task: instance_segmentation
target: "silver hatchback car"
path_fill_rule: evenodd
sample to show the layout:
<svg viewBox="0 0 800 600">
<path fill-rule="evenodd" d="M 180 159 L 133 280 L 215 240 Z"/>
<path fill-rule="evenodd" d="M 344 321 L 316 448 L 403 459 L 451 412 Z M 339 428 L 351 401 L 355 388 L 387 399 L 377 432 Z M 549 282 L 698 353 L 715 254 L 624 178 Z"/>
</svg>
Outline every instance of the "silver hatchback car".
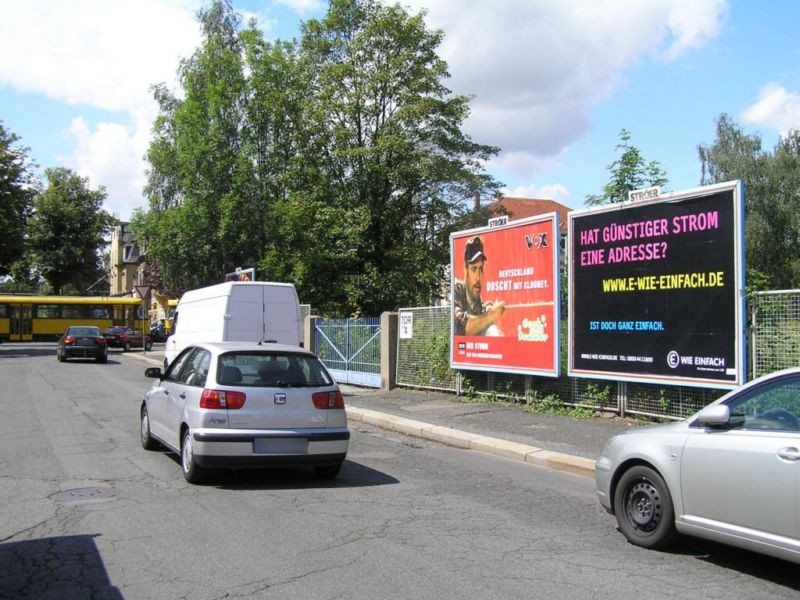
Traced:
<svg viewBox="0 0 800 600">
<path fill-rule="evenodd" d="M 156 449 L 160 444 L 179 454 L 184 476 L 191 484 L 201 482 L 212 468 L 311 465 L 319 478 L 337 477 L 347 453 L 350 435 L 347 425 L 343 396 L 334 379 L 315 355 L 296 346 L 252 343 L 199 343 L 185 348 L 163 373 L 159 367 L 146 369 L 145 376 L 157 379 L 145 395 L 140 408 L 140 431 L 142 447 L 149 450 Z"/>
<path fill-rule="evenodd" d="M 727 394 L 683 422 L 632 429 L 611 439 L 596 464 L 596 483 L 599 500 L 610 513 L 615 514 L 621 531 L 631 543 L 648 548 L 666 547 L 681 533 L 710 539 L 800 563 L 800 369 L 788 369 L 757 379 Z"/>
</svg>

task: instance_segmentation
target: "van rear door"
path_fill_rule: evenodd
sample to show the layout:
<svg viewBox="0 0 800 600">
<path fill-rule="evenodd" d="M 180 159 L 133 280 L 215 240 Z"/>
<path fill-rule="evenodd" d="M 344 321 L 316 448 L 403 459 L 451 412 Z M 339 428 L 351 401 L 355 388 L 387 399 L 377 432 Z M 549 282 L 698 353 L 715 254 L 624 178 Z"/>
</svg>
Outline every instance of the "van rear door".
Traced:
<svg viewBox="0 0 800 600">
<path fill-rule="evenodd" d="M 299 315 L 299 305 L 295 289 L 289 286 L 264 287 L 265 333 L 265 339 L 273 340 L 277 342 L 296 346 L 300 344 L 302 337 L 302 328 Z"/>
<path fill-rule="evenodd" d="M 223 339 L 225 341 L 261 341 L 263 333 L 263 322 L 264 286 L 257 285 L 239 284 L 232 287 L 225 317 L 227 326 Z"/>
</svg>

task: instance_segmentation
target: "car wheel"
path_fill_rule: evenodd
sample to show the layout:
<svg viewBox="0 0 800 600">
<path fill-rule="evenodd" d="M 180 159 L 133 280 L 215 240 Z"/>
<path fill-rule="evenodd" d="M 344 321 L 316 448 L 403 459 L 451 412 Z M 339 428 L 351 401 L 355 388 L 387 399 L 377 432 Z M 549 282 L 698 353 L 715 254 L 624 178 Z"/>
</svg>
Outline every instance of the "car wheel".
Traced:
<svg viewBox="0 0 800 600">
<path fill-rule="evenodd" d="M 99 363 L 107 363 L 107 354 L 104 354 L 101 356 L 96 357 L 96 361 Z"/>
<path fill-rule="evenodd" d="M 149 351 L 152 349 L 152 345 L 153 345 L 151 341 L 147 341 L 145 344 L 145 351 Z"/>
<path fill-rule="evenodd" d="M 140 430 L 140 436 L 142 447 L 146 450 L 154 450 L 158 448 L 159 444 L 150 434 L 149 416 L 146 405 L 143 404 L 141 409 Z"/>
<path fill-rule="evenodd" d="M 314 473 L 317 478 L 324 479 L 335 479 L 340 472 L 342 467 L 342 462 L 334 465 L 322 465 L 314 467 Z"/>
<path fill-rule="evenodd" d="M 206 477 L 206 471 L 198 465 L 194 457 L 191 431 L 187 428 L 184 434 L 181 449 L 181 462 L 183 474 L 186 481 L 193 484 L 201 483 Z"/>
<path fill-rule="evenodd" d="M 614 498 L 614 508 L 620 530 L 633 545 L 649 548 L 663 548 L 673 542 L 677 536 L 674 520 L 674 509 L 669 491 L 662 477 L 653 469 L 639 465 L 628 469 L 622 476 L 617 486 Z"/>
<path fill-rule="evenodd" d="M 128 352 L 131 350 L 131 346 L 130 342 L 126 341 L 124 344 L 123 350 L 124 352 Z"/>
<path fill-rule="evenodd" d="M 57 357 L 59 362 L 65 362 L 66 360 L 66 358 L 64 354 L 61 349 L 58 349 L 57 352 Z"/>
</svg>

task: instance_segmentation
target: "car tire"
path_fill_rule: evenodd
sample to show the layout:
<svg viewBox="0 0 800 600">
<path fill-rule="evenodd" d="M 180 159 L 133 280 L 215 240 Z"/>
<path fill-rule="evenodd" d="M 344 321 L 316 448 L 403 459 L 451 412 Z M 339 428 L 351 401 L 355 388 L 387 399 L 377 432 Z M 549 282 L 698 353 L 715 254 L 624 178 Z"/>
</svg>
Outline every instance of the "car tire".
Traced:
<svg viewBox="0 0 800 600">
<path fill-rule="evenodd" d="M 342 462 L 334 465 L 322 465 L 314 466 L 314 473 L 317 478 L 322 479 L 326 479 L 330 480 L 334 479 L 338 476 L 340 472 L 342 467 Z"/>
<path fill-rule="evenodd" d="M 65 362 L 66 360 L 66 358 L 64 354 L 61 349 L 58 349 L 57 352 L 57 358 L 59 362 Z"/>
<path fill-rule="evenodd" d="M 642 465 L 637 465 L 627 470 L 620 479 L 617 485 L 614 497 L 614 509 L 620 530 L 630 543 L 647 548 L 663 548 L 669 546 L 678 536 L 674 520 L 674 510 L 670 493 L 663 478 L 653 469 Z"/>
<path fill-rule="evenodd" d="M 153 345 L 151 341 L 147 341 L 145 344 L 144 349 L 145 347 L 145 351 L 149 351 L 151 350 Z"/>
<path fill-rule="evenodd" d="M 129 352 L 131 349 L 131 345 L 129 341 L 127 341 L 124 343 L 123 350 L 125 352 Z"/>
<path fill-rule="evenodd" d="M 183 436 L 181 447 L 181 461 L 182 471 L 185 479 L 188 483 L 195 484 L 201 483 L 206 479 L 207 475 L 206 471 L 197 464 L 193 451 L 192 435 L 190 429 L 187 428 Z"/>
<path fill-rule="evenodd" d="M 140 438 L 142 446 L 145 450 L 157 450 L 160 444 L 152 437 L 150 432 L 149 417 L 146 405 L 143 403 L 140 414 Z"/>
<path fill-rule="evenodd" d="M 107 363 L 107 354 L 104 354 L 104 355 L 96 357 L 96 361 L 99 363 Z"/>
</svg>

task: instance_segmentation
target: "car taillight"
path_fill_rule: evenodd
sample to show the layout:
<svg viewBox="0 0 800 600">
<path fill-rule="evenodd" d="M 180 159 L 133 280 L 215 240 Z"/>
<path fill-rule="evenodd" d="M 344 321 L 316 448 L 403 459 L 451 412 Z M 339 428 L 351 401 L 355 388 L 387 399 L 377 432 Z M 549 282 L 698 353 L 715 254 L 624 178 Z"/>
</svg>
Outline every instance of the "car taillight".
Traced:
<svg viewBox="0 0 800 600">
<path fill-rule="evenodd" d="M 71 336 L 68 336 L 64 338 L 64 343 L 68 345 L 72 344 L 75 342 L 75 338 Z"/>
<path fill-rule="evenodd" d="M 201 395 L 199 408 L 216 409 L 232 409 L 230 410 L 240 409 L 244 406 L 246 398 L 245 393 L 236 391 L 227 391 L 208 389 L 204 389 Z"/>
<path fill-rule="evenodd" d="M 99 337 L 101 338 L 95 338 L 95 343 L 101 345 L 107 344 L 105 338 Z"/>
<path fill-rule="evenodd" d="M 337 390 L 338 391 L 324 392 L 317 392 L 312 395 L 312 399 L 314 404 L 317 409 L 344 409 L 345 407 L 343 396 L 341 392 Z"/>
</svg>

